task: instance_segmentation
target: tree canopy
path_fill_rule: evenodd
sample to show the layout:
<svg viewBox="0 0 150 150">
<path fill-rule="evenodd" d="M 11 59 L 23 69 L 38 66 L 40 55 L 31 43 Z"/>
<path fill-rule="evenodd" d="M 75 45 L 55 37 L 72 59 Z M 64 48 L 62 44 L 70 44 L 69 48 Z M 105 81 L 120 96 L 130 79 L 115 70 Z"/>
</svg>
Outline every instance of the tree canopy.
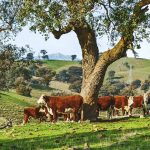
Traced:
<svg viewBox="0 0 150 150">
<path fill-rule="evenodd" d="M 19 23 L 17 17 L 18 19 L 18 13 L 21 7 L 22 3 L 22 1 L 20 0 L 1 0 L 0 3 L 0 31 L 1 39 L 0 39 L 1 41 L 5 39 L 6 37 L 9 38 L 10 38 L 10 33 L 16 34 L 17 32 L 21 30 L 21 24 Z"/>
<path fill-rule="evenodd" d="M 31 26 L 30 30 L 42 32 L 46 39 L 49 37 L 49 33 L 52 32 L 57 40 L 63 34 L 67 33 L 73 30 L 74 31 L 76 27 L 85 26 L 89 25 L 95 31 L 97 36 L 102 36 L 107 34 L 110 41 L 113 45 L 118 41 L 119 37 L 125 36 L 128 37 L 133 44 L 127 44 L 131 48 L 140 48 L 139 44 L 144 38 L 148 38 L 149 34 L 148 27 L 149 29 L 149 13 L 144 13 L 148 11 L 148 5 L 150 2 L 149 0 L 101 0 L 69 0 L 25 0 L 23 9 L 21 11 L 20 16 L 20 20 L 23 20 L 24 24 L 28 20 Z"/>
</svg>

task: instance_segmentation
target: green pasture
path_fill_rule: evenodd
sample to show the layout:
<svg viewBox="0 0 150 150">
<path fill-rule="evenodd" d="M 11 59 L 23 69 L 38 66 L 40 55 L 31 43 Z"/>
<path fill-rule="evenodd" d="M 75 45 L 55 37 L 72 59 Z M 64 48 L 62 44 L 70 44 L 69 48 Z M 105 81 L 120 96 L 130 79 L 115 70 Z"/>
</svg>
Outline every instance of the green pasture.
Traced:
<svg viewBox="0 0 150 150">
<path fill-rule="evenodd" d="M 66 69 L 72 66 L 81 66 L 79 62 L 80 61 L 71 61 L 57 60 L 45 60 L 43 61 L 45 65 L 54 70 L 57 72 L 59 72 L 61 70 Z"/>
<path fill-rule="evenodd" d="M 0 149 L 5 150 L 13 149 L 20 150 L 52 150 L 50 149 L 59 150 L 66 150 L 69 148 L 84 149 L 84 146 L 87 142 L 90 148 L 90 149 L 97 150 L 148 150 L 150 141 L 150 118 L 148 117 L 143 119 L 137 118 L 132 118 L 128 119 L 128 118 L 120 120 L 115 120 L 111 122 L 107 121 L 103 121 L 95 123 L 84 122 L 82 123 L 67 123 L 60 121 L 55 124 L 50 124 L 49 122 L 43 123 L 30 123 L 24 126 L 18 125 L 11 128 L 7 129 L 0 130 Z"/>
</svg>

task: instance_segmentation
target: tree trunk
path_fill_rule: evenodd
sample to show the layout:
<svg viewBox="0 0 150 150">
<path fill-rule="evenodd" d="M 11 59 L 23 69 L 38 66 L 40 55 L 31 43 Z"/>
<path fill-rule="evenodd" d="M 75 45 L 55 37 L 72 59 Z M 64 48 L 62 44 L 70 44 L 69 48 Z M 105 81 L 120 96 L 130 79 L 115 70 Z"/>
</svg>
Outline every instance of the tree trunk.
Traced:
<svg viewBox="0 0 150 150">
<path fill-rule="evenodd" d="M 83 112 L 82 119 L 85 120 L 96 120 L 97 113 L 96 110 L 97 108 L 96 101 L 98 97 L 98 93 L 101 86 L 102 85 L 106 69 L 105 65 L 103 65 L 99 68 L 95 69 L 95 67 L 99 57 L 99 53 L 96 41 L 96 37 L 94 32 L 87 24 L 82 28 L 76 28 L 76 30 L 75 31 L 78 37 L 80 45 L 81 45 L 82 53 L 83 61 L 82 59 L 83 78 L 81 92 L 82 97 L 83 95 L 84 101 L 83 108 Z"/>
<path fill-rule="evenodd" d="M 107 68 L 111 63 L 120 58 L 124 56 L 125 56 L 127 47 L 126 43 L 127 39 L 121 38 L 114 48 L 105 52 L 100 56 L 99 57 L 99 53 L 96 41 L 96 37 L 94 32 L 86 23 L 86 25 L 76 28 L 75 31 L 79 40 L 80 46 L 81 44 L 82 53 L 83 61 L 82 59 L 83 79 L 82 84 L 81 93 L 80 93 L 84 100 L 82 118 L 82 120 L 88 120 L 95 121 L 97 118 L 97 111 L 96 113 L 98 94 L 101 86 L 102 86 L 104 78 Z"/>
</svg>

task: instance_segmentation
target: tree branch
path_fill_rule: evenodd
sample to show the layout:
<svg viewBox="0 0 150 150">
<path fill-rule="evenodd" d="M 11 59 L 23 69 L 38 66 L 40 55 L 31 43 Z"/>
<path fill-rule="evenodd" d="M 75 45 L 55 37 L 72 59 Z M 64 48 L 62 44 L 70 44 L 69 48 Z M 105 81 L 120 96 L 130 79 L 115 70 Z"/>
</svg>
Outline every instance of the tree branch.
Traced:
<svg viewBox="0 0 150 150">
<path fill-rule="evenodd" d="M 142 0 L 136 4 L 133 10 L 133 15 L 132 13 L 131 20 L 128 22 L 130 22 L 128 28 L 129 33 L 121 37 L 121 38 L 117 44 L 111 49 L 105 52 L 99 57 L 99 61 L 98 62 L 102 60 L 106 60 L 107 64 L 108 65 L 120 58 L 125 57 L 126 55 L 126 51 L 128 50 L 129 46 L 134 40 L 133 33 L 135 29 L 136 27 L 137 29 L 139 22 L 140 24 L 142 20 L 139 19 L 141 15 L 148 11 L 148 6 L 146 5 L 150 4 L 150 0 Z M 135 22 L 136 20 L 136 26 L 131 28 L 131 26 L 130 26 L 134 20 Z M 145 8 L 142 7 L 146 6 L 145 7 Z"/>
<path fill-rule="evenodd" d="M 73 31 L 73 26 L 70 22 L 68 25 L 63 28 L 58 30 L 52 29 L 51 31 L 55 38 L 58 39 L 64 34 L 69 33 L 72 29 Z"/>
</svg>

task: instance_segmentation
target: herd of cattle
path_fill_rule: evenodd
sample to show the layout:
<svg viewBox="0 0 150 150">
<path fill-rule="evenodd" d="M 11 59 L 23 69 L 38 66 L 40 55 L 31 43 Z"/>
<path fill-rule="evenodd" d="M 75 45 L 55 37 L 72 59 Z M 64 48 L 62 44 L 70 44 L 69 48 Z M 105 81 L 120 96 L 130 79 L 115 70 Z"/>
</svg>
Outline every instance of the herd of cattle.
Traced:
<svg viewBox="0 0 150 150">
<path fill-rule="evenodd" d="M 78 121 L 81 119 L 81 115 L 83 103 L 83 97 L 79 95 L 65 96 L 47 96 L 42 94 L 38 101 L 36 102 L 40 105 L 37 107 L 33 107 L 25 108 L 24 111 L 24 123 L 28 123 L 29 117 L 37 118 L 41 121 L 48 118 L 51 122 L 56 122 L 59 116 L 63 116 L 65 121 Z M 135 107 L 140 109 L 143 116 L 149 113 L 150 107 L 150 93 L 144 93 L 144 95 L 142 96 L 103 96 L 98 98 L 97 103 L 97 113 L 98 115 L 100 111 L 107 111 L 108 118 L 111 119 L 113 115 L 114 116 L 119 115 L 119 110 L 122 110 L 122 115 L 127 115 L 131 116 L 132 115 L 132 111 Z"/>
</svg>

